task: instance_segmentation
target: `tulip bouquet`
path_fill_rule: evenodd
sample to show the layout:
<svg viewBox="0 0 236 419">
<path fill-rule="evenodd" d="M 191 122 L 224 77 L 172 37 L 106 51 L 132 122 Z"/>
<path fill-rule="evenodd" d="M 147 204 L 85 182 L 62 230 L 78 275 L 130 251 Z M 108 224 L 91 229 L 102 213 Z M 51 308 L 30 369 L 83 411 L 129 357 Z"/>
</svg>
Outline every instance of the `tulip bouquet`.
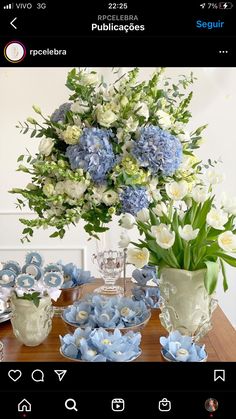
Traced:
<svg viewBox="0 0 236 419">
<path fill-rule="evenodd" d="M 192 74 L 188 77 L 182 75 L 176 83 L 163 76 L 163 69 L 156 71 L 148 81 L 138 81 L 139 70 L 135 68 L 109 85 L 94 71 L 72 69 L 68 75 L 66 85 L 71 92 L 68 102 L 63 104 L 50 115 L 46 117 L 38 106 L 32 106 L 38 118 L 29 117 L 25 123 L 19 123 L 18 127 L 23 134 L 29 134 L 33 138 L 40 139 L 38 153 L 34 155 L 27 151 L 27 155 L 20 155 L 18 159 L 20 164 L 18 170 L 31 175 L 31 182 L 23 189 L 15 188 L 10 192 L 21 195 L 17 200 L 17 205 L 20 210 L 27 205 L 38 216 L 32 220 L 24 219 L 19 220 L 25 225 L 22 240 L 30 240 L 35 228 L 44 228 L 51 227 L 56 230 L 50 236 L 63 238 L 67 227 L 77 223 L 80 219 L 84 220 L 86 232 L 95 237 L 109 228 L 105 225 L 112 220 L 113 215 L 128 213 L 133 215 L 161 199 L 166 182 L 172 179 L 177 181 L 194 177 L 198 170 L 197 159 L 193 152 L 201 143 L 204 126 L 189 132 L 185 128 L 191 116 L 188 108 L 193 94 L 186 91 L 194 79 Z"/>
<path fill-rule="evenodd" d="M 145 211 L 138 213 L 136 219 L 132 222 L 138 226 L 141 237 L 138 243 L 133 243 L 136 247 L 128 249 L 127 261 L 140 268 L 147 264 L 151 264 L 158 267 L 160 273 L 163 268 L 170 268 L 183 269 L 187 271 L 195 271 L 206 268 L 205 285 L 208 294 L 212 294 L 216 289 L 219 267 L 220 265 L 223 276 L 223 285 L 225 292 L 228 288 L 225 267 L 226 263 L 236 268 L 236 259 L 232 254 L 236 252 L 236 231 L 235 227 L 236 205 L 236 199 L 223 197 L 221 205 L 217 206 L 212 190 L 212 183 L 217 183 L 222 179 L 215 169 L 211 168 L 205 173 L 210 185 L 206 186 L 198 180 L 190 192 L 188 183 L 183 180 L 179 182 L 172 181 L 166 185 L 166 193 L 170 200 L 161 202 Z"/>
</svg>

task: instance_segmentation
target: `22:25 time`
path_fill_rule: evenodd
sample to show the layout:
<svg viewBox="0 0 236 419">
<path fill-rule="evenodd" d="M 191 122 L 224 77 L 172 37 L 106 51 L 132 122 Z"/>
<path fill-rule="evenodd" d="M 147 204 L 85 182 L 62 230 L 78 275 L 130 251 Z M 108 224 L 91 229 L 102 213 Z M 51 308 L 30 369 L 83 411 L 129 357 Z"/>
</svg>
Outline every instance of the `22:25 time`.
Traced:
<svg viewBox="0 0 236 419">
<path fill-rule="evenodd" d="M 127 9 L 128 7 L 128 3 L 108 3 L 108 9 Z"/>
</svg>

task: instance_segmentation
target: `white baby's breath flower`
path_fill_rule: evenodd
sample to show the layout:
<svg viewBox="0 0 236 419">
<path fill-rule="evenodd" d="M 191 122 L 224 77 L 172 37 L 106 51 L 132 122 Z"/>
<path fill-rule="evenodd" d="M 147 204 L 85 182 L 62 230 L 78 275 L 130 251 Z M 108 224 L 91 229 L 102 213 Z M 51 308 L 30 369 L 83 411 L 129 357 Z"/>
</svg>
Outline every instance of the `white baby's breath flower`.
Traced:
<svg viewBox="0 0 236 419">
<path fill-rule="evenodd" d="M 135 107 L 134 110 L 138 116 L 144 117 L 147 120 L 149 117 L 149 110 L 148 105 L 144 102 L 138 102 Z"/>
<path fill-rule="evenodd" d="M 110 190 L 105 191 L 102 196 L 102 201 L 106 204 L 104 205 L 110 206 L 116 203 L 118 199 L 118 194 L 114 191 L 110 189 Z"/>
<path fill-rule="evenodd" d="M 86 181 L 83 180 L 79 181 L 66 180 L 64 183 L 64 188 L 65 192 L 70 198 L 75 199 L 80 199 L 83 195 L 86 190 L 88 185 Z"/>
<path fill-rule="evenodd" d="M 64 140 L 66 144 L 72 145 L 77 144 L 82 133 L 82 129 L 79 127 L 75 125 L 71 126 L 67 126 L 66 130 L 62 131 L 60 135 L 63 140 Z"/>
<path fill-rule="evenodd" d="M 138 221 L 144 222 L 144 223 L 149 221 L 150 218 L 149 211 L 147 208 L 143 208 L 142 210 L 138 211 L 136 217 Z"/>
<path fill-rule="evenodd" d="M 192 225 L 188 224 L 187 224 L 183 227 L 179 226 L 179 229 L 178 229 L 180 237 L 186 241 L 190 241 L 195 239 L 197 236 L 199 232 L 199 229 L 197 229 L 193 230 Z"/>
<path fill-rule="evenodd" d="M 158 203 L 153 209 L 152 209 L 155 214 L 160 217 L 164 214 L 167 214 L 168 210 L 166 204 L 163 202 Z"/>
<path fill-rule="evenodd" d="M 70 108 L 72 112 L 83 114 L 89 111 L 90 108 L 87 101 L 80 100 L 75 102 L 71 105 L 71 108 Z"/>
<path fill-rule="evenodd" d="M 43 155 L 48 156 L 50 155 L 53 149 L 54 144 L 54 140 L 50 138 L 42 138 L 39 145 L 39 153 Z"/>
<path fill-rule="evenodd" d="M 166 190 L 167 194 L 171 199 L 176 200 L 182 200 L 188 192 L 188 183 L 184 180 L 178 182 L 174 181 L 167 184 L 166 185 Z"/>
<path fill-rule="evenodd" d="M 107 108 L 107 107 L 100 105 L 98 105 L 96 111 L 96 115 L 98 123 L 102 126 L 108 128 L 112 126 L 117 119 L 117 115 L 110 109 Z"/>
<path fill-rule="evenodd" d="M 159 125 L 163 128 L 165 129 L 170 127 L 172 123 L 171 116 L 166 112 L 160 109 L 156 111 L 155 116 L 157 116 Z"/>
<path fill-rule="evenodd" d="M 118 242 L 118 246 L 121 248 L 127 248 L 130 243 L 131 240 L 129 236 L 126 231 L 125 231 L 121 233 L 120 237 L 120 241 Z"/>
<path fill-rule="evenodd" d="M 134 248 L 128 249 L 127 254 L 127 262 L 132 264 L 136 267 L 140 269 L 141 268 L 148 264 L 149 258 L 149 253 L 148 249 L 144 247 L 145 248 Z"/>
<path fill-rule="evenodd" d="M 218 184 L 223 182 L 225 178 L 225 174 L 223 173 L 218 172 L 216 169 L 212 168 L 211 168 L 207 170 L 206 175 L 206 180 L 212 185 Z"/>
<path fill-rule="evenodd" d="M 131 214 L 127 213 L 123 215 L 120 221 L 122 227 L 126 229 L 132 229 L 134 226 L 136 221 L 134 216 Z"/>
<path fill-rule="evenodd" d="M 224 251 L 229 252 L 236 252 L 236 235 L 231 232 L 233 231 L 225 231 L 218 236 L 218 243 L 219 245 Z"/>
<path fill-rule="evenodd" d="M 222 199 L 221 201 L 223 209 L 226 213 L 230 214 L 235 216 L 236 214 L 236 197 L 230 197 L 223 193 L 222 195 Z"/>
<path fill-rule="evenodd" d="M 209 195 L 208 194 L 206 187 L 205 187 L 201 185 L 198 185 L 194 187 L 191 192 L 191 195 L 193 199 L 196 203 L 201 203 L 205 202 L 208 198 Z"/>
<path fill-rule="evenodd" d="M 206 220 L 208 225 L 216 229 L 220 230 L 224 230 L 224 225 L 227 223 L 228 219 L 227 215 L 223 210 L 212 208 L 208 214 L 207 215 Z"/>
</svg>

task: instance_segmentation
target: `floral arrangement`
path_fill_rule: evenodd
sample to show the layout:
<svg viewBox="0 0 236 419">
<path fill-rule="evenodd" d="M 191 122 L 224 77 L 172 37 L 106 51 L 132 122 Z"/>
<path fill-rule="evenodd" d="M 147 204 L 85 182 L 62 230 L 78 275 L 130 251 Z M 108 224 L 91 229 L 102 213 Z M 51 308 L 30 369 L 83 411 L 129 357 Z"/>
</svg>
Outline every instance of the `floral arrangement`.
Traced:
<svg viewBox="0 0 236 419">
<path fill-rule="evenodd" d="M 132 278 L 136 281 L 137 285 L 131 290 L 133 298 L 133 300 L 138 301 L 142 301 L 146 304 L 147 308 L 159 308 L 159 304 L 160 292 L 158 285 L 158 280 L 156 272 L 156 268 L 153 266 L 146 266 L 142 269 L 135 269 L 132 274 Z M 150 282 L 155 285 L 148 286 L 148 282 Z"/>
<path fill-rule="evenodd" d="M 26 254 L 25 260 L 25 264 L 21 267 L 17 261 L 9 261 L 5 263 L 0 271 L 0 299 L 2 307 L 6 305 L 11 293 L 14 292 L 17 297 L 33 301 L 36 306 L 38 306 L 41 298 L 44 296 L 49 295 L 55 302 L 59 297 L 61 293 L 61 289 L 79 286 L 94 280 L 89 271 L 82 270 L 72 263 L 66 264 L 59 262 L 57 264 L 53 263 L 43 266 L 43 259 L 40 253 L 33 251 Z"/>
<path fill-rule="evenodd" d="M 141 338 L 141 333 L 134 333 L 131 331 L 124 335 L 117 329 L 112 332 L 108 332 L 102 328 L 95 330 L 89 328 L 83 329 L 79 328 L 75 330 L 74 335 L 68 334 L 63 337 L 60 336 L 61 347 L 61 351 L 64 356 L 78 360 L 93 362 L 128 362 L 133 360 L 141 354 L 140 346 Z"/>
<path fill-rule="evenodd" d="M 192 337 L 186 336 L 181 335 L 178 331 L 172 331 L 168 337 L 160 337 L 160 341 L 162 348 L 162 352 L 165 358 L 170 361 L 179 362 L 201 362 L 206 360 L 207 356 L 205 349 L 205 345 L 200 346 L 193 343 Z"/>
<path fill-rule="evenodd" d="M 163 201 L 152 207 L 142 215 L 142 220 L 137 216 L 136 224 L 142 237 L 134 248 L 128 248 L 127 261 L 140 268 L 148 263 L 158 267 L 159 271 L 165 267 L 194 271 L 201 269 L 206 269 L 205 282 L 205 287 L 210 295 L 216 290 L 219 268 L 221 266 L 223 277 L 223 285 L 225 292 L 228 288 L 225 267 L 226 263 L 236 268 L 236 258 L 231 254 L 236 252 L 236 232 L 235 225 L 236 207 L 234 199 L 224 198 L 219 206 L 212 191 L 214 184 L 222 180 L 219 174 L 214 170 L 210 168 L 206 174 L 208 181 L 208 187 L 203 182 L 204 178 L 197 178 L 190 191 L 187 183 L 183 180 L 179 182 L 172 181 L 166 185 L 166 192 L 171 201 Z"/>
<path fill-rule="evenodd" d="M 180 77 L 176 83 L 163 76 L 163 69 L 156 71 L 149 80 L 140 82 L 138 78 L 139 71 L 136 67 L 109 85 L 93 71 L 72 69 L 68 75 L 66 85 L 71 92 L 68 102 L 61 105 L 49 116 L 44 116 L 40 108 L 34 105 L 33 109 L 41 120 L 29 117 L 25 123 L 19 123 L 18 127 L 23 134 L 31 133 L 32 138 L 40 139 L 38 153 L 32 156 L 27 149 L 27 154 L 18 156 L 20 164 L 18 170 L 31 175 L 31 181 L 24 189 L 14 188 L 9 192 L 21 195 L 17 200 L 19 210 L 28 205 L 38 217 L 32 220 L 24 219 L 19 220 L 25 225 L 22 241 L 29 241 L 35 228 L 56 228 L 50 237 L 63 237 L 68 226 L 75 225 L 81 218 L 85 223 L 85 230 L 92 236 L 105 231 L 113 216 L 127 213 L 134 216 L 140 211 L 162 199 L 167 199 L 165 185 L 170 179 L 191 181 L 199 169 L 194 152 L 202 140 L 201 134 L 205 126 L 198 128 L 190 133 L 185 128 L 191 116 L 188 108 L 193 94 L 186 91 L 194 80 L 193 75 Z"/>
<path fill-rule="evenodd" d="M 93 295 L 87 295 L 85 299 L 75 303 L 70 307 L 65 309 L 61 317 L 67 322 L 75 326 L 86 327 L 88 326 L 94 328 L 102 327 L 107 328 L 124 328 L 136 326 L 141 324 L 150 317 L 150 313 L 143 301 L 133 301 L 132 299 L 125 297 L 112 297 L 108 299 L 105 297 Z"/>
</svg>

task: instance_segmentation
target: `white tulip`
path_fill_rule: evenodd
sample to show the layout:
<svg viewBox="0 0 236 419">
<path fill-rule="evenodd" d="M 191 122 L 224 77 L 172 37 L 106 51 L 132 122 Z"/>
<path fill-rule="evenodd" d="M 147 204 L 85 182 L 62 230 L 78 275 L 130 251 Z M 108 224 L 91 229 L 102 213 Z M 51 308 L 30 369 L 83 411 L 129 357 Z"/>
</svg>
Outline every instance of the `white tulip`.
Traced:
<svg viewBox="0 0 236 419">
<path fill-rule="evenodd" d="M 153 209 L 152 209 L 155 214 L 160 217 L 164 215 L 164 214 L 166 215 L 168 211 L 166 204 L 163 202 L 158 203 Z"/>
<path fill-rule="evenodd" d="M 138 102 L 135 107 L 134 111 L 138 111 L 135 113 L 139 116 L 141 116 L 145 118 L 146 119 L 150 118 L 149 117 L 149 109 L 146 103 L 144 102 Z"/>
<path fill-rule="evenodd" d="M 120 221 L 122 227 L 126 229 L 132 229 L 134 226 L 136 221 L 134 216 L 131 214 L 127 213 L 123 215 Z"/>
<path fill-rule="evenodd" d="M 205 202 L 208 198 L 208 194 L 207 190 L 204 186 L 198 185 L 193 188 L 191 194 L 192 197 L 196 203 L 201 203 Z"/>
<path fill-rule="evenodd" d="M 223 182 L 225 178 L 225 174 L 219 172 L 213 168 L 211 168 L 207 170 L 206 175 L 206 180 L 212 185 L 218 184 Z"/>
<path fill-rule="evenodd" d="M 156 232 L 156 241 L 159 246 L 164 249 L 168 249 L 172 247 L 175 241 L 175 232 L 170 231 L 168 227 L 164 225 L 160 225 L 159 231 L 157 229 Z"/>
<path fill-rule="evenodd" d="M 133 249 L 128 249 L 127 254 L 127 262 L 132 264 L 136 267 L 138 268 L 142 268 L 146 265 L 148 264 L 149 258 L 149 252 L 147 248 L 131 248 Z"/>
<path fill-rule="evenodd" d="M 224 192 L 221 200 L 223 208 L 223 210 L 227 213 L 235 216 L 236 214 L 236 197 L 228 197 Z"/>
<path fill-rule="evenodd" d="M 121 248 L 127 248 L 131 240 L 128 234 L 125 231 L 121 233 L 120 237 L 120 241 L 118 242 L 118 246 Z"/>
<path fill-rule="evenodd" d="M 105 204 L 105 205 L 110 206 L 116 203 L 118 199 L 118 195 L 115 191 L 111 190 L 108 190 L 103 193 L 102 200 Z"/>
<path fill-rule="evenodd" d="M 162 223 L 157 226 L 152 226 L 151 229 L 151 233 L 155 239 L 157 237 L 157 233 L 158 234 L 164 230 L 169 228 L 168 227 L 166 224 Z"/>
<path fill-rule="evenodd" d="M 227 223 L 228 219 L 228 218 L 225 212 L 219 209 L 212 208 L 208 214 L 207 215 L 206 220 L 208 225 L 216 229 L 220 230 L 224 230 L 224 225 Z"/>
<path fill-rule="evenodd" d="M 54 144 L 54 140 L 50 138 L 42 138 L 39 145 L 39 153 L 43 155 L 48 156 L 51 154 Z"/>
<path fill-rule="evenodd" d="M 166 191 L 168 196 L 173 200 L 180 200 L 184 198 L 188 192 L 188 183 L 184 180 L 177 182 L 174 181 L 167 184 L 166 185 Z"/>
<path fill-rule="evenodd" d="M 138 221 L 144 222 L 144 223 L 149 221 L 150 218 L 149 211 L 147 208 L 143 208 L 142 210 L 138 211 L 136 217 Z"/>
<path fill-rule="evenodd" d="M 224 251 L 229 252 L 236 252 L 236 235 L 233 234 L 232 231 L 225 231 L 218 236 L 218 243 L 219 245 Z"/>
<path fill-rule="evenodd" d="M 156 117 L 157 115 L 159 126 L 160 124 L 161 128 L 169 128 L 171 125 L 172 124 L 171 117 L 168 113 L 162 110 L 158 110 L 155 114 Z"/>
<path fill-rule="evenodd" d="M 197 236 L 199 232 L 199 229 L 197 229 L 193 230 L 192 226 L 190 224 L 186 224 L 183 228 L 180 226 L 179 225 L 179 229 L 178 229 L 180 237 L 186 241 L 190 241 L 195 239 Z"/>
</svg>

